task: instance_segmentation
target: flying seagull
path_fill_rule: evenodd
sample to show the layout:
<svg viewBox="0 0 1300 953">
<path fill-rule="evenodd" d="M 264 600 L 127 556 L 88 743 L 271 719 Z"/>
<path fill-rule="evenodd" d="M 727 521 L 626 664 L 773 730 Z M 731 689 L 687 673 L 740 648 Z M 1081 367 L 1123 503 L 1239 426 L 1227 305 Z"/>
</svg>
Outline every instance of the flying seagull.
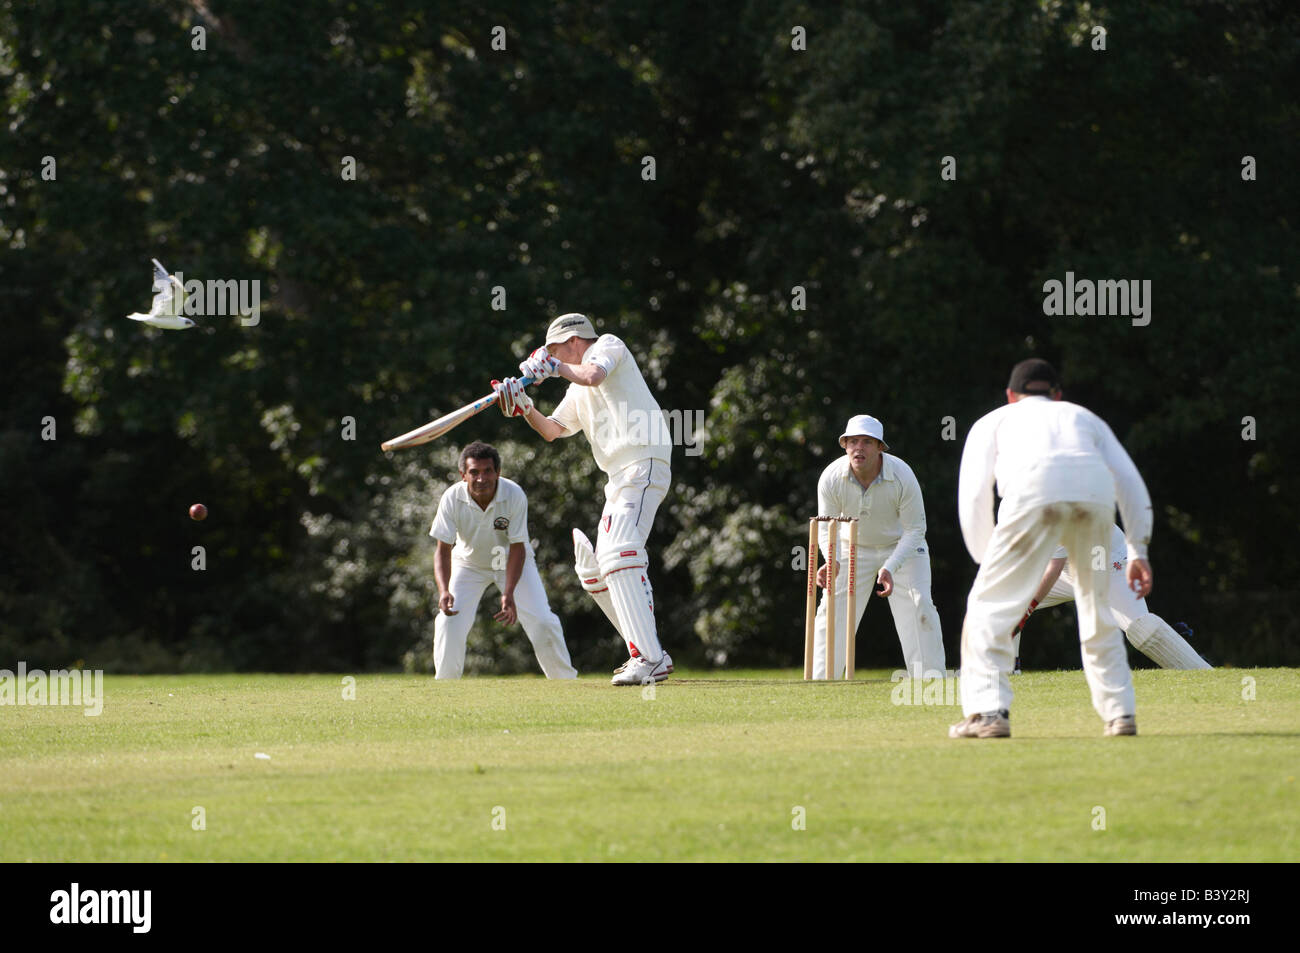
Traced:
<svg viewBox="0 0 1300 953">
<path fill-rule="evenodd" d="M 165 330 L 180 330 L 196 326 L 193 321 L 183 315 L 185 292 L 182 283 L 176 278 L 168 273 L 162 264 L 156 259 L 151 259 L 154 266 L 153 298 L 150 313 L 129 313 L 128 319 L 139 321 Z"/>
</svg>

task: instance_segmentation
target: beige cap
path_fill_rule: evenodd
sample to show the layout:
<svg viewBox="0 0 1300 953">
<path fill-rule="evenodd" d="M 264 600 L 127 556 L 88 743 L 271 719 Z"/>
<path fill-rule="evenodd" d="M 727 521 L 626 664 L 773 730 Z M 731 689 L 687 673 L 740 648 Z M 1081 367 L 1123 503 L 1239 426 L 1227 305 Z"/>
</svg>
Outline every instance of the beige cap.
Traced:
<svg viewBox="0 0 1300 953">
<path fill-rule="evenodd" d="M 589 319 L 581 313 L 568 313 L 558 317 L 552 322 L 547 331 L 545 342 L 547 346 L 567 341 L 575 335 L 587 339 L 595 339 L 599 337 Z"/>
<path fill-rule="evenodd" d="M 865 414 L 852 417 L 846 426 L 845 431 L 839 438 L 839 445 L 843 448 L 846 444 L 846 439 L 850 436 L 869 436 L 879 440 L 886 451 L 890 448 L 883 439 L 883 424 L 876 418 Z"/>
</svg>

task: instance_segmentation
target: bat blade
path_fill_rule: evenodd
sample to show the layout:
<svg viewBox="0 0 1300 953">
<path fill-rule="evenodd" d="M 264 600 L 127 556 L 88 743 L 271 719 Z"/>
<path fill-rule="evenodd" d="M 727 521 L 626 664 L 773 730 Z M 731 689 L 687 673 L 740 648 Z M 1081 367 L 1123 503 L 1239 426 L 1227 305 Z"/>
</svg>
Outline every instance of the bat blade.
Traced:
<svg viewBox="0 0 1300 953">
<path fill-rule="evenodd" d="M 427 443 L 445 434 L 495 403 L 497 399 L 494 391 L 454 411 L 413 430 L 384 442 L 380 447 L 384 451 L 409 448 Z M 529 378 L 520 378 L 521 382 L 526 386 L 534 382 Z"/>
</svg>

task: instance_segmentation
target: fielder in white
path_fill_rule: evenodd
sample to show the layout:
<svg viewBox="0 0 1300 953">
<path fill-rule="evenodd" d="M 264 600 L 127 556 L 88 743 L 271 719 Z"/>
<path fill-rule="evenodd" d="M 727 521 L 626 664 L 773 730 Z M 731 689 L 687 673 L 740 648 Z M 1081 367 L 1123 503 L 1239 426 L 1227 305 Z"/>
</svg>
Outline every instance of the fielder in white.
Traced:
<svg viewBox="0 0 1300 953">
<path fill-rule="evenodd" d="M 584 315 L 570 312 L 555 319 L 548 328 L 545 344 L 520 365 L 520 374 L 539 382 L 555 374 L 571 382 L 561 402 L 548 417 L 536 409 L 517 378 L 494 383 L 504 415 L 523 416 L 530 426 L 549 442 L 581 432 L 587 436 L 596 463 L 606 475 L 605 499 L 595 547 L 581 530 L 574 528 L 575 568 L 585 590 L 590 593 L 626 643 L 630 659 L 614 673 L 613 685 L 635 685 L 664 680 L 673 670 L 672 659 L 660 646 L 654 615 L 653 593 L 649 578 L 647 541 L 657 510 L 670 485 L 671 439 L 667 423 L 626 344 L 612 334 L 598 335 Z"/>
<path fill-rule="evenodd" d="M 1108 560 L 1109 598 L 1111 611 L 1130 644 L 1162 668 L 1188 670 L 1212 668 L 1168 622 L 1149 611 L 1145 600 L 1136 596 L 1128 587 L 1126 577 L 1127 551 L 1123 530 L 1112 525 L 1108 552 L 1096 551 L 1091 555 L 1094 562 L 1103 559 Z M 1020 645 L 1024 626 L 1031 614 L 1038 609 L 1049 608 L 1074 600 L 1074 577 L 1063 546 L 1054 553 L 1035 595 L 1014 634 L 1013 641 L 1016 671 L 1020 670 Z"/>
<path fill-rule="evenodd" d="M 435 580 L 439 593 L 439 613 L 435 620 L 434 664 L 437 679 L 459 679 L 463 671 L 467 636 L 485 588 L 494 582 L 501 594 L 500 609 L 493 618 L 508 625 L 521 622 L 547 679 L 576 679 L 558 617 L 551 611 L 528 537 L 526 495 L 516 483 L 500 476 L 500 458 L 497 449 L 478 441 L 464 448 L 458 461 L 462 480 L 443 492 L 430 533 L 437 541 Z"/>
<path fill-rule="evenodd" d="M 926 537 L 926 521 L 920 485 L 912 469 L 902 459 L 887 453 L 881 421 L 867 414 L 851 417 L 838 443 L 847 452 L 824 470 L 818 482 L 818 515 L 858 518 L 856 608 L 855 631 L 875 584 L 877 594 L 888 599 L 909 675 L 916 678 L 941 676 L 945 668 L 945 655 L 939 617 L 931 596 L 931 569 Z M 814 634 L 813 679 L 826 679 L 826 596 L 824 591 L 817 610 Z M 846 618 L 848 588 L 847 539 L 840 533 L 835 599 L 837 619 Z M 843 675 L 847 661 L 847 632 L 838 624 L 835 638 L 836 679 Z M 820 549 L 827 552 L 829 529 L 824 523 L 819 529 Z M 828 565 L 818 569 L 818 585 L 825 591 Z"/>
<path fill-rule="evenodd" d="M 980 567 L 969 595 L 962 635 L 960 691 L 965 719 L 948 730 L 951 738 L 1009 737 L 1014 626 L 1032 597 L 1057 547 L 1063 544 L 1075 571 L 1074 588 L 1084 669 L 1094 707 L 1105 724 L 1105 735 L 1136 735 L 1135 698 L 1124 640 L 1109 607 L 1109 564 L 1094 570 L 1091 553 L 1096 545 L 1107 551 L 1117 495 L 1127 541 L 1126 579 L 1134 595 L 1143 599 L 1151 590 L 1152 572 L 1146 556 L 1153 521 L 1149 494 L 1133 462 L 1103 420 L 1081 406 L 1062 401 L 1056 372 L 1047 362 L 1033 358 L 1015 365 L 1006 392 L 1008 404 L 982 417 L 972 426 L 963 451 L 959 482 L 960 523 L 967 548 Z M 995 480 L 1002 501 L 995 527 L 992 508 Z"/>
</svg>

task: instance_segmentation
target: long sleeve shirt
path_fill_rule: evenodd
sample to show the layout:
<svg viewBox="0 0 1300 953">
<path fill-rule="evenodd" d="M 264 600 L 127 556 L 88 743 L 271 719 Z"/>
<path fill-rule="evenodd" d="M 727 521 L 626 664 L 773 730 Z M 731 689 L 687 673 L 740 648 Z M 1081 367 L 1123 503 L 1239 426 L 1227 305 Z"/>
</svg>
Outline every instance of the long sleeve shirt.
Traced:
<svg viewBox="0 0 1300 953">
<path fill-rule="evenodd" d="M 858 518 L 858 548 L 893 548 L 883 565 L 893 575 L 904 561 L 926 551 L 926 520 L 920 485 L 910 466 L 897 457 L 884 452 L 880 474 L 866 488 L 853 476 L 847 455 L 842 456 L 824 470 L 818 482 L 818 515 Z M 829 530 L 825 523 L 820 526 L 820 547 L 823 553 L 827 551 Z M 845 546 L 846 534 L 840 532 L 839 540 Z"/>
<path fill-rule="evenodd" d="M 980 563 L 994 532 L 993 500 L 995 483 L 1004 513 L 1015 513 L 1029 507 L 1058 502 L 1088 502 L 1115 505 L 1117 497 L 1124 526 L 1129 559 L 1145 559 L 1152 529 L 1151 497 L 1135 465 L 1104 420 L 1079 405 L 1033 395 L 1005 405 L 979 419 L 970 429 L 962 456 L 959 479 L 959 518 L 965 543 L 974 560 Z"/>
</svg>

